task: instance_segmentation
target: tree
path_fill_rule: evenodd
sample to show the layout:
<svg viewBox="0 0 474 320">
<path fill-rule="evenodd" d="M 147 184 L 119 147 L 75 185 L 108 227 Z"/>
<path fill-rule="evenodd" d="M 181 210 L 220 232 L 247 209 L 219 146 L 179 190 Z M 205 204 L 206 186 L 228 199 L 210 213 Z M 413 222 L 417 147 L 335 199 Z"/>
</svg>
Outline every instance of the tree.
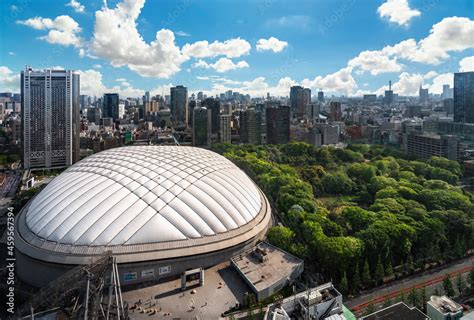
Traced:
<svg viewBox="0 0 474 320">
<path fill-rule="evenodd" d="M 369 304 L 366 307 L 364 311 L 364 314 L 367 315 L 374 313 L 376 310 L 373 300 L 371 300 Z"/>
<path fill-rule="evenodd" d="M 386 276 L 392 276 L 394 272 L 393 269 L 391 262 L 389 261 L 386 267 L 385 274 L 386 272 Z"/>
<path fill-rule="evenodd" d="M 333 174 L 328 174 L 324 176 L 321 180 L 321 182 L 325 192 L 331 194 L 349 194 L 352 189 L 352 181 L 344 173 L 337 172 Z"/>
<path fill-rule="evenodd" d="M 447 273 L 445 277 L 443 280 L 443 285 L 444 293 L 449 297 L 454 297 L 455 294 L 454 289 L 452 284 L 450 275 L 448 274 Z"/>
<path fill-rule="evenodd" d="M 294 242 L 295 233 L 290 229 L 286 227 L 281 226 L 277 226 L 270 229 L 267 236 L 270 243 L 276 246 L 281 248 L 286 251 L 291 251 L 290 249 Z"/>
<path fill-rule="evenodd" d="M 414 272 L 415 268 L 414 267 L 413 258 L 410 254 L 407 258 L 405 265 L 405 271 L 410 274 Z"/>
<path fill-rule="evenodd" d="M 413 306 L 417 306 L 419 303 L 419 297 L 417 292 L 416 291 L 415 287 L 412 287 L 412 288 L 407 298 L 409 303 Z"/>
<path fill-rule="evenodd" d="M 474 261 L 471 266 L 471 269 L 469 273 L 468 274 L 468 281 L 470 288 L 471 291 L 474 291 Z"/>
<path fill-rule="evenodd" d="M 388 307 L 392 305 L 392 302 L 390 298 L 386 298 L 383 303 L 383 308 L 384 308 Z"/>
<path fill-rule="evenodd" d="M 357 293 L 361 286 L 361 281 L 359 268 L 359 264 L 357 263 L 356 262 L 355 267 L 354 274 L 352 280 L 352 290 Z"/>
<path fill-rule="evenodd" d="M 339 284 L 339 289 L 340 289 L 342 293 L 347 294 L 349 292 L 349 288 L 348 283 L 346 272 L 344 272 Z"/>
<path fill-rule="evenodd" d="M 352 179 L 360 183 L 365 184 L 367 183 L 375 176 L 376 172 L 376 167 L 368 164 L 354 163 L 348 167 L 347 172 L 348 176 Z"/>
<path fill-rule="evenodd" d="M 382 283 L 384 278 L 384 268 L 380 258 L 380 256 L 379 255 L 377 262 L 375 270 L 375 279 L 378 284 Z"/>
<path fill-rule="evenodd" d="M 457 278 L 456 279 L 456 287 L 460 296 L 461 296 L 466 288 L 466 285 L 464 280 L 461 274 L 458 274 Z"/>
<path fill-rule="evenodd" d="M 370 270 L 369 266 L 368 261 L 369 260 L 365 259 L 363 268 L 362 273 L 362 282 L 366 285 L 368 285 L 371 281 L 371 277 Z"/>
<path fill-rule="evenodd" d="M 426 305 L 427 301 L 426 288 L 424 285 L 421 289 L 420 296 L 420 309 L 424 311 L 426 311 Z"/>
</svg>

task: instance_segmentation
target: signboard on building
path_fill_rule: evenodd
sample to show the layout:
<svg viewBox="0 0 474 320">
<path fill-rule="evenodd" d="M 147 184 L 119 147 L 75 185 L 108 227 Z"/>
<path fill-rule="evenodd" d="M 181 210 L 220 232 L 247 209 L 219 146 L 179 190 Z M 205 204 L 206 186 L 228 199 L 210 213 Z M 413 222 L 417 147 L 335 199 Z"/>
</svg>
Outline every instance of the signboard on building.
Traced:
<svg viewBox="0 0 474 320">
<path fill-rule="evenodd" d="M 171 266 L 162 266 L 164 267 L 160 267 L 159 270 L 159 275 L 162 275 L 167 274 L 171 272 Z"/>
<path fill-rule="evenodd" d="M 137 280 L 137 273 L 135 272 L 129 272 L 124 274 L 124 281 L 127 282 L 135 280 Z"/>
<path fill-rule="evenodd" d="M 154 269 L 145 269 L 147 270 L 142 270 L 141 275 L 142 278 L 145 278 L 154 277 Z"/>
</svg>

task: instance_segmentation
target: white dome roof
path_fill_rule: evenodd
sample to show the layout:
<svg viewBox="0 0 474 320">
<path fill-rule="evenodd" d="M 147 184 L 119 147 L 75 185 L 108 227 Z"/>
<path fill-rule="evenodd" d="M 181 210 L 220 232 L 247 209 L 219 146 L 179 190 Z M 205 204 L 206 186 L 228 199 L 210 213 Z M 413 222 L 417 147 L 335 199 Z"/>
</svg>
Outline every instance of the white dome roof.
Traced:
<svg viewBox="0 0 474 320">
<path fill-rule="evenodd" d="M 221 234 L 245 225 L 254 219 L 259 213 L 262 207 L 262 199 L 258 189 L 245 173 L 224 157 L 208 150 L 191 147 L 167 146 L 131 146 L 107 150 L 91 156 L 73 165 L 53 180 L 31 202 L 26 213 L 26 226 L 36 236 L 49 242 L 79 246 L 108 246 L 156 243 L 199 238 Z"/>
</svg>

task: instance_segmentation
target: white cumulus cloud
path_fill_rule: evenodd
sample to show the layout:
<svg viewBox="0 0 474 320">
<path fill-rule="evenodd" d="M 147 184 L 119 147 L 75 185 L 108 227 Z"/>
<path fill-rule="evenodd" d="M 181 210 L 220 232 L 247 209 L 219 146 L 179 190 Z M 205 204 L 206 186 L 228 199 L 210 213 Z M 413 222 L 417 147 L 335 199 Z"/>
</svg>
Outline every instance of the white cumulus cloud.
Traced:
<svg viewBox="0 0 474 320">
<path fill-rule="evenodd" d="M 85 6 L 83 5 L 79 2 L 75 0 L 71 0 L 70 2 L 65 5 L 68 6 L 72 7 L 75 12 L 78 13 L 84 13 L 85 11 Z"/>
<path fill-rule="evenodd" d="M 128 83 L 124 81 L 119 85 L 115 85 L 112 87 L 107 87 L 103 82 L 103 78 L 102 73 L 96 70 L 89 69 L 84 71 L 77 71 L 80 75 L 80 86 L 81 94 L 84 94 L 94 96 L 101 96 L 105 93 L 118 93 L 122 98 L 131 97 L 140 97 L 144 94 L 144 90 L 135 88 Z"/>
<path fill-rule="evenodd" d="M 259 51 L 266 51 L 270 50 L 274 52 L 281 52 L 288 44 L 288 42 L 284 41 L 282 41 L 274 37 L 270 37 L 269 39 L 259 39 L 256 46 L 258 52 Z"/>
<path fill-rule="evenodd" d="M 91 44 L 92 54 L 97 57 L 108 60 L 115 67 L 127 66 L 130 70 L 134 71 L 143 76 L 150 77 L 168 78 L 180 70 L 180 65 L 187 59 L 181 53 L 179 48 L 175 43 L 175 38 L 173 32 L 169 30 L 162 29 L 157 32 L 154 40 L 149 43 L 145 41 L 137 29 L 137 25 L 136 21 L 143 7 L 145 0 L 140 0 L 134 1 L 130 0 L 126 0 L 119 3 L 112 9 L 105 7 L 95 13 L 96 19 L 94 29 L 94 34 Z"/>
<path fill-rule="evenodd" d="M 463 72 L 467 72 L 474 71 L 474 56 L 470 56 L 462 59 L 459 63 L 460 68 L 459 71 Z"/>
<path fill-rule="evenodd" d="M 0 66 L 0 91 L 5 92 L 19 92 L 20 90 L 20 77 L 19 73 L 15 73 L 7 67 L 5 66 Z"/>
<path fill-rule="evenodd" d="M 16 22 L 19 24 L 25 25 L 38 30 L 49 30 L 48 34 L 39 38 L 52 44 L 56 44 L 68 46 L 71 45 L 77 47 L 81 46 L 81 40 L 78 34 L 81 30 L 78 23 L 71 17 L 66 15 L 62 15 L 57 17 L 53 20 L 49 18 L 36 17 L 25 20 L 20 20 Z"/>
<path fill-rule="evenodd" d="M 210 43 L 206 40 L 200 41 L 190 44 L 185 44 L 182 49 L 183 54 L 188 57 L 200 58 L 213 57 L 217 56 L 222 55 L 228 58 L 234 58 L 246 55 L 250 52 L 251 46 L 249 42 L 243 39 L 236 38 L 234 39 L 230 39 L 223 42 L 217 41 Z"/>
<path fill-rule="evenodd" d="M 388 0 L 380 6 L 377 10 L 378 13 L 381 18 L 387 18 L 390 22 L 395 23 L 401 26 L 404 25 L 408 25 L 411 19 L 417 16 L 421 16 L 421 12 L 418 10 L 410 8 L 408 0 Z"/>
<path fill-rule="evenodd" d="M 321 89 L 326 92 L 341 93 L 346 95 L 350 95 L 357 88 L 357 84 L 355 80 L 352 75 L 352 67 L 348 66 L 337 71 L 331 74 L 324 76 L 316 76 L 313 80 L 307 79 L 302 80 L 302 85 L 314 89 Z"/>
<path fill-rule="evenodd" d="M 194 66 L 192 67 L 199 68 L 207 68 L 207 69 L 211 68 L 221 73 L 226 72 L 232 70 L 243 68 L 248 68 L 249 66 L 247 62 L 242 60 L 236 63 L 235 63 L 231 60 L 227 58 L 221 58 L 214 63 L 208 63 L 202 60 L 200 60 L 192 65 Z"/>
</svg>

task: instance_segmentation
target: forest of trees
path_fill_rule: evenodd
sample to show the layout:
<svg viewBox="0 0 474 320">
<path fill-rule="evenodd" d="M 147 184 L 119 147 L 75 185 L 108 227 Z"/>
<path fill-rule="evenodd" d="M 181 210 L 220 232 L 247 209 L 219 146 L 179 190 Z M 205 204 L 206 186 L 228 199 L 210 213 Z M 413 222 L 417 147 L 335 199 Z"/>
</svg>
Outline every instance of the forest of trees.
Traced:
<svg viewBox="0 0 474 320">
<path fill-rule="evenodd" d="M 457 186 L 463 171 L 459 163 L 438 157 L 423 161 L 408 159 L 398 151 L 377 146 L 353 144 L 342 150 L 330 147 L 317 148 L 305 143 L 291 143 L 283 145 L 242 145 L 220 144 L 213 146 L 214 151 L 221 153 L 239 166 L 261 187 L 278 212 L 285 225 L 271 228 L 268 234 L 268 241 L 304 259 L 311 267 L 346 287 L 346 292 L 358 292 L 361 288 L 373 286 L 395 275 L 403 276 L 434 263 L 450 261 L 463 257 L 474 245 L 474 207 L 472 194 Z"/>
</svg>

